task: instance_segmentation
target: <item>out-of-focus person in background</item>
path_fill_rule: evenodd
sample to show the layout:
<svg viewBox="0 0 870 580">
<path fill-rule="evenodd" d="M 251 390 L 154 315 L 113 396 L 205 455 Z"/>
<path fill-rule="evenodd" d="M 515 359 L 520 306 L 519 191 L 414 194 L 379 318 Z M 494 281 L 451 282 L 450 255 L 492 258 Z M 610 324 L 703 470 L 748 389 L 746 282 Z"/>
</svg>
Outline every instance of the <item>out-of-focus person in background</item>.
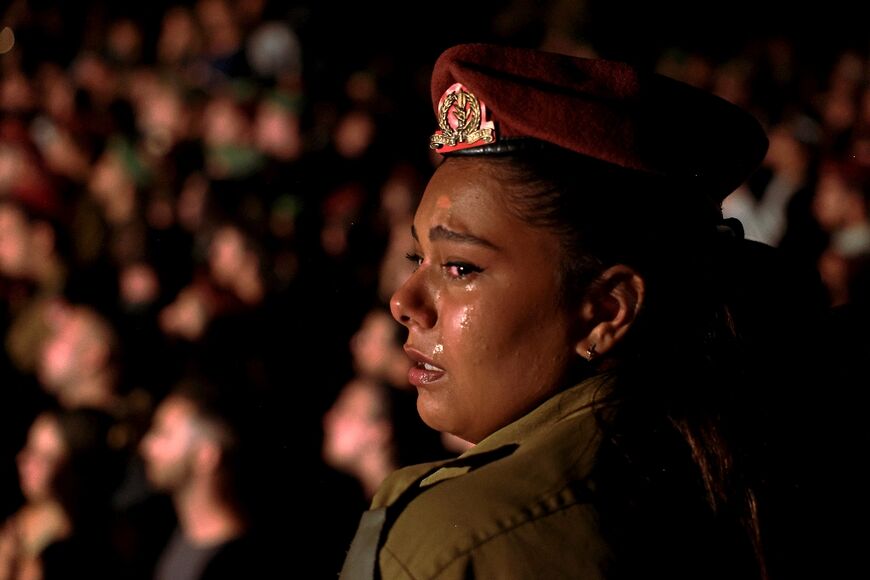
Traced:
<svg viewBox="0 0 870 580">
<path fill-rule="evenodd" d="M 397 326 L 388 311 L 382 306 L 371 310 L 367 313 L 359 329 L 353 336 L 350 342 L 350 347 L 356 372 L 362 376 L 382 381 L 396 388 L 408 388 L 407 375 L 410 364 L 401 347 L 401 330 Z"/>
<path fill-rule="evenodd" d="M 171 496 L 179 523 L 154 566 L 154 579 L 159 580 L 207 580 L 218 578 L 256 577 L 266 564 L 255 548 L 248 516 L 240 487 L 244 466 L 242 455 L 246 451 L 240 428 L 232 417 L 239 411 L 227 406 L 223 395 L 214 388 L 191 382 L 176 388 L 160 403 L 155 412 L 153 425 L 141 442 L 141 452 L 145 462 L 147 476 L 154 488 Z"/>
<path fill-rule="evenodd" d="M 344 386 L 333 405 L 324 418 L 324 433 L 323 456 L 327 464 L 356 478 L 359 482 L 366 498 L 370 500 L 385 477 L 397 468 L 394 436 L 388 388 L 373 379 L 356 377 Z"/>
<path fill-rule="evenodd" d="M 831 302 L 835 306 L 849 303 L 867 305 L 869 300 L 867 292 L 868 268 L 870 264 L 870 176 L 870 167 L 862 167 L 856 164 L 830 161 L 822 165 L 813 203 L 813 212 L 819 223 L 830 235 L 830 243 L 820 258 L 819 270 L 831 296 Z"/>
<path fill-rule="evenodd" d="M 43 388 L 65 408 L 88 408 L 99 409 L 111 414 L 118 414 L 122 403 L 118 390 L 119 374 L 119 347 L 115 332 L 107 320 L 90 307 L 57 301 L 52 310 L 46 314 L 51 330 L 39 354 L 37 376 Z"/>
<path fill-rule="evenodd" d="M 740 219 L 747 238 L 791 251 L 800 258 L 808 260 L 803 253 L 819 253 L 823 244 L 818 228 L 814 223 L 810 209 L 814 180 L 814 157 L 820 138 L 820 127 L 809 117 L 804 115 L 785 120 L 770 130 L 770 147 L 761 168 L 747 183 L 727 197 L 722 204 L 725 216 Z"/>
<path fill-rule="evenodd" d="M 76 577 L 109 579 L 117 576 L 117 562 L 110 538 L 111 518 L 109 499 L 119 481 L 120 465 L 109 442 L 110 417 L 98 411 L 79 409 L 41 412 L 30 428 L 25 446 L 18 455 L 18 470 L 24 503 L 3 525 L 0 535 L 0 577 L 4 580 L 47 580 Z"/>
</svg>

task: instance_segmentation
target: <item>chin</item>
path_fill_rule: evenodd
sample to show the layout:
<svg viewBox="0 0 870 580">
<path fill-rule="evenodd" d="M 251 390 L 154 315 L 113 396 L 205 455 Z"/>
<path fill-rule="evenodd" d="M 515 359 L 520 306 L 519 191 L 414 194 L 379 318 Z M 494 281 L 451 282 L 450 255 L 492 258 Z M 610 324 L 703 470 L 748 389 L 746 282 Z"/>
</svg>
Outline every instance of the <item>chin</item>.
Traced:
<svg viewBox="0 0 870 580">
<path fill-rule="evenodd" d="M 463 434 L 460 423 L 457 419 L 457 413 L 434 402 L 425 393 L 418 390 L 417 407 L 418 413 L 424 423 L 429 427 L 436 431 L 449 434 L 467 440 L 467 436 Z"/>
<path fill-rule="evenodd" d="M 429 427 L 440 432 L 452 432 L 453 423 L 445 418 L 452 414 L 446 412 L 431 400 L 431 396 L 418 388 L 417 409 L 418 413 L 423 422 Z"/>
</svg>

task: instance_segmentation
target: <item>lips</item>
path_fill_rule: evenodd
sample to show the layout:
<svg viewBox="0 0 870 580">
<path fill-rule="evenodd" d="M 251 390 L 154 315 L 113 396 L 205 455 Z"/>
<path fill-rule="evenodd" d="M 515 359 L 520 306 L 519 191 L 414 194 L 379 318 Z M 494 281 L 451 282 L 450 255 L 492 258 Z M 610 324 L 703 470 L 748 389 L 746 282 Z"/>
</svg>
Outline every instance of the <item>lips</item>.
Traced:
<svg viewBox="0 0 870 580">
<path fill-rule="evenodd" d="M 436 365 L 433 360 L 427 357 L 417 350 L 410 346 L 406 345 L 404 349 L 409 358 L 416 364 L 408 370 L 408 379 L 411 384 L 415 386 L 420 387 L 436 382 L 444 376 L 446 372 L 444 369 Z"/>
</svg>

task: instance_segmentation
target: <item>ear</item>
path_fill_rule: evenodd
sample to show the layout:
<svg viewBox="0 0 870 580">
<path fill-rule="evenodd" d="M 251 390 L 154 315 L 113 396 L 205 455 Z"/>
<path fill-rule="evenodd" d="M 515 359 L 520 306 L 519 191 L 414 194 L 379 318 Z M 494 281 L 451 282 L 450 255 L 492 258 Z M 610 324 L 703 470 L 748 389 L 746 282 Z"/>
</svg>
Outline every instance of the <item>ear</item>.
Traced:
<svg viewBox="0 0 870 580">
<path fill-rule="evenodd" d="M 575 347 L 576 352 L 589 360 L 593 360 L 609 351 L 624 338 L 629 329 L 636 319 L 644 300 L 645 288 L 644 279 L 633 269 L 625 265 L 619 264 L 609 268 L 602 273 L 582 301 L 580 307 L 581 328 L 585 329 L 585 334 L 577 343 Z"/>
</svg>

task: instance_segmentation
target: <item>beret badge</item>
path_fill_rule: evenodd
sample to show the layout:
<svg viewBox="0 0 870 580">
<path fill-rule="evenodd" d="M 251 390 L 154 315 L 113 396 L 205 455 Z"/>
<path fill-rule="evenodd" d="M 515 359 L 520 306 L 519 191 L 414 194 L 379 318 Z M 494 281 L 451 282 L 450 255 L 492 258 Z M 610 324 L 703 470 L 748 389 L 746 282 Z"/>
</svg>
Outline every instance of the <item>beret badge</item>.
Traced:
<svg viewBox="0 0 870 580">
<path fill-rule="evenodd" d="M 486 105 L 480 101 L 460 83 L 454 83 L 444 94 L 441 98 L 438 107 L 438 121 L 440 129 L 433 134 L 430 139 L 430 148 L 444 153 L 495 142 L 495 129 L 493 121 L 486 119 Z"/>
</svg>

